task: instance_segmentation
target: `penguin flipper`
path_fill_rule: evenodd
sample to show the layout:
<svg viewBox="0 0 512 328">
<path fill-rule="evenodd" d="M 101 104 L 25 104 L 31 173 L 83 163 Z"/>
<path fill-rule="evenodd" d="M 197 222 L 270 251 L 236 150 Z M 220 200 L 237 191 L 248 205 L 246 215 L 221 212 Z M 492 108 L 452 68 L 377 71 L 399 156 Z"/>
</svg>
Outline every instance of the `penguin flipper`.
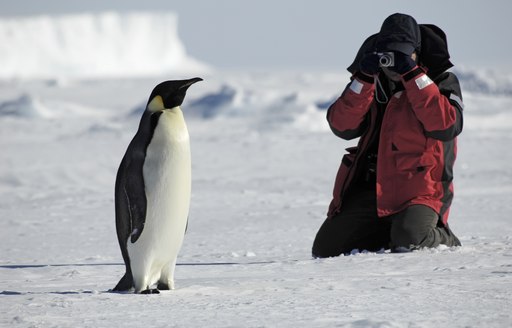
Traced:
<svg viewBox="0 0 512 328">
<path fill-rule="evenodd" d="M 128 174 L 124 190 L 124 196 L 126 197 L 131 225 L 130 239 L 132 243 L 136 242 L 142 233 L 146 218 L 147 201 L 145 193 L 145 188 L 143 176 L 142 174 Z M 135 166 L 142 171 L 143 162 Z M 131 171 L 129 166 L 128 171 L 129 173 Z M 130 164 L 136 164 L 135 162 Z"/>
</svg>

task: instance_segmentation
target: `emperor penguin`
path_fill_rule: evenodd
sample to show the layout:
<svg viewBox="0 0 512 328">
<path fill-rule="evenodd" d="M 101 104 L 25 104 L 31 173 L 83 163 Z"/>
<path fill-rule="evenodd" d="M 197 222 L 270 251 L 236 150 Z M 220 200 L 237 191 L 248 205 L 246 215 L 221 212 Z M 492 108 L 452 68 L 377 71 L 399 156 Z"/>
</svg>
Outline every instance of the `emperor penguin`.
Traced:
<svg viewBox="0 0 512 328">
<path fill-rule="evenodd" d="M 189 87 L 202 78 L 167 81 L 158 84 L 152 91 L 141 119 L 138 130 L 128 147 L 118 169 L 115 186 L 115 211 L 117 236 L 127 271 L 112 291 L 127 291 L 133 288 L 136 293 L 157 293 L 161 290 L 174 289 L 174 273 L 177 257 L 182 244 L 187 226 L 191 194 L 191 156 L 188 130 L 180 107 Z M 151 288 L 156 284 L 157 288 Z"/>
</svg>

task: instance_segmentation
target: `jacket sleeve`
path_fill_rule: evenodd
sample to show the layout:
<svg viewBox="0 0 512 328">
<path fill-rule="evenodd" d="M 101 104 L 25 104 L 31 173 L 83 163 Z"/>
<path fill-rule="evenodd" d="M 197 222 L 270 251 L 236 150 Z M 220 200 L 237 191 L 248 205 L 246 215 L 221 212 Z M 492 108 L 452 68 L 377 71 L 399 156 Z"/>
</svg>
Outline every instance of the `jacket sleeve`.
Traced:
<svg viewBox="0 0 512 328">
<path fill-rule="evenodd" d="M 459 83 L 455 75 L 451 73 L 446 73 L 441 75 L 437 84 L 433 82 L 421 68 L 418 67 L 402 76 L 409 100 L 417 118 L 422 124 L 425 130 L 425 136 L 444 141 L 448 141 L 453 139 L 461 133 L 463 125 L 463 103 Z"/>
<path fill-rule="evenodd" d="M 334 134 L 343 139 L 350 140 L 361 136 L 367 124 L 366 117 L 374 96 L 375 88 L 373 81 L 373 77 L 366 76 L 360 73 L 356 73 L 341 95 L 329 108 L 327 112 L 327 119 L 330 127 Z"/>
</svg>

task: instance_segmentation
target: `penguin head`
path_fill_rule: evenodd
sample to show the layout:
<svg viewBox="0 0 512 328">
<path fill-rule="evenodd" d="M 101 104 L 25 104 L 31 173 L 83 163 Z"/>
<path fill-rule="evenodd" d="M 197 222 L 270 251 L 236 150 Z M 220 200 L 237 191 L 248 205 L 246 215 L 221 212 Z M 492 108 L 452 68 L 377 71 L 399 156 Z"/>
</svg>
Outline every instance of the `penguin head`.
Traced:
<svg viewBox="0 0 512 328">
<path fill-rule="evenodd" d="M 187 89 L 193 84 L 197 82 L 204 80 L 198 77 L 186 80 L 172 80 L 163 82 L 157 85 L 153 90 L 150 96 L 147 104 L 147 108 L 150 112 L 154 112 L 161 111 L 165 109 L 171 109 L 176 107 L 181 106 L 186 94 Z"/>
</svg>

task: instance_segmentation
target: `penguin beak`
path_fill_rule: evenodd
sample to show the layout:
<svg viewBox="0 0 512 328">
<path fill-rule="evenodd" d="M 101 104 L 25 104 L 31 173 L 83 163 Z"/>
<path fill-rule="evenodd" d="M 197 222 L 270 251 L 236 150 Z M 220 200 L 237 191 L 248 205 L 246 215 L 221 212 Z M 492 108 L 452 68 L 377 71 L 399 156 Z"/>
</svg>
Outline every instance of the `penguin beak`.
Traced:
<svg viewBox="0 0 512 328">
<path fill-rule="evenodd" d="M 204 79 L 197 77 L 189 80 L 184 84 L 179 87 L 179 90 L 183 89 L 186 90 L 193 84 L 200 81 L 204 81 L 202 80 Z"/>
</svg>

